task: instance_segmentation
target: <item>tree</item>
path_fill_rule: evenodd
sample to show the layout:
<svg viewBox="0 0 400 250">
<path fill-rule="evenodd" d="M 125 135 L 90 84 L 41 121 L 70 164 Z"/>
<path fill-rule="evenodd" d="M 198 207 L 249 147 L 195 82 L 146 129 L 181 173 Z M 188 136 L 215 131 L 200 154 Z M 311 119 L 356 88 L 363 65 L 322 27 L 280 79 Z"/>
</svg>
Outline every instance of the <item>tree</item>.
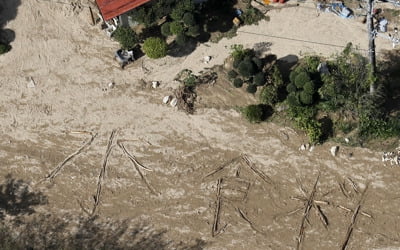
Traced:
<svg viewBox="0 0 400 250">
<path fill-rule="evenodd" d="M 257 86 L 253 84 L 248 84 L 247 88 L 246 89 L 247 92 L 252 94 L 256 93 L 257 89 Z"/>
<path fill-rule="evenodd" d="M 145 40 L 143 46 L 143 50 L 148 57 L 155 59 L 160 58 L 166 56 L 167 52 L 167 43 L 162 39 L 158 37 L 150 37 Z"/>
<path fill-rule="evenodd" d="M 247 78 L 248 78 L 255 74 L 256 72 L 256 68 L 254 64 L 251 60 L 247 59 L 245 59 L 239 64 L 238 69 L 239 73 L 243 76 Z"/>
<path fill-rule="evenodd" d="M 130 49 L 134 48 L 137 44 L 138 43 L 138 39 L 136 34 L 131 28 L 125 27 L 121 27 L 121 26 L 117 28 L 113 34 L 113 36 L 120 44 L 122 49 Z"/>
<path fill-rule="evenodd" d="M 241 88 L 243 85 L 243 80 L 239 78 L 235 78 L 233 81 L 233 83 L 234 87 L 239 88 Z"/>
<path fill-rule="evenodd" d="M 256 74 L 253 78 L 253 84 L 257 86 L 263 86 L 265 83 L 265 77 L 263 72 L 260 72 Z"/>
<path fill-rule="evenodd" d="M 176 35 L 183 34 L 184 30 L 183 24 L 181 22 L 177 21 L 174 21 L 170 23 L 170 32 L 174 35 Z"/>
<path fill-rule="evenodd" d="M 167 37 L 171 35 L 172 35 L 170 27 L 170 23 L 169 22 L 165 22 L 167 23 L 162 24 L 160 30 L 161 28 L 161 34 L 166 37 Z"/>
</svg>

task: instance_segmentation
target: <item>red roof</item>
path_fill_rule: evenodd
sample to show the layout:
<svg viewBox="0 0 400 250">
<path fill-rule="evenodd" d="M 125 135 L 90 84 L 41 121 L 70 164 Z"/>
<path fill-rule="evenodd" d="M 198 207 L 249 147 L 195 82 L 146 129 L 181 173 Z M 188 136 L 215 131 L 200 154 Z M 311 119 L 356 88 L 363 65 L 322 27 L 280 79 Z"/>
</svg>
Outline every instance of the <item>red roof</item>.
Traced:
<svg viewBox="0 0 400 250">
<path fill-rule="evenodd" d="M 124 13 L 142 5 L 152 0 L 96 0 L 96 2 L 104 19 L 109 20 Z"/>
</svg>

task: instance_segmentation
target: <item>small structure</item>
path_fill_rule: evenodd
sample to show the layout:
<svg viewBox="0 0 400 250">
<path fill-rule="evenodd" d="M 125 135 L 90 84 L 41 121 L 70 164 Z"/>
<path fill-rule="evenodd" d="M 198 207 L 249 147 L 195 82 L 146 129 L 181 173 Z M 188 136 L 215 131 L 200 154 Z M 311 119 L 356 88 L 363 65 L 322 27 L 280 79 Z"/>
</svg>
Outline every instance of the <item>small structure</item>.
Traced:
<svg viewBox="0 0 400 250">
<path fill-rule="evenodd" d="M 96 0 L 96 3 L 100 11 L 104 21 L 107 21 L 119 16 L 125 13 L 146 3 L 152 1 L 150 0 Z"/>
</svg>

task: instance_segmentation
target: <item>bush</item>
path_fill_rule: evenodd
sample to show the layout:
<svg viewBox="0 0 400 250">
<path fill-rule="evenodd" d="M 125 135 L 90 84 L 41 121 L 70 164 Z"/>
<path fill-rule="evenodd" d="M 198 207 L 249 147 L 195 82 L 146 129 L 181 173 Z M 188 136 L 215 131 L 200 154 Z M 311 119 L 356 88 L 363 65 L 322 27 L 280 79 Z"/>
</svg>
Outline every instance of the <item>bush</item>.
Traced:
<svg viewBox="0 0 400 250">
<path fill-rule="evenodd" d="M 248 78 L 255 74 L 256 72 L 256 68 L 254 64 L 251 60 L 244 60 L 239 64 L 238 69 L 239 73 L 243 76 L 247 78 Z"/>
<path fill-rule="evenodd" d="M 287 92 L 289 93 L 296 92 L 297 88 L 296 87 L 293 83 L 289 83 L 286 87 Z"/>
<path fill-rule="evenodd" d="M 309 76 L 308 76 L 307 72 L 303 71 L 300 72 L 295 76 L 294 83 L 298 89 L 304 88 L 303 87 L 306 82 L 312 81 L 311 80 Z"/>
<path fill-rule="evenodd" d="M 233 81 L 233 83 L 234 87 L 239 88 L 241 88 L 243 85 L 243 80 L 239 78 L 235 78 Z"/>
<path fill-rule="evenodd" d="M 170 27 L 170 23 L 168 22 L 167 22 L 161 25 L 161 34 L 166 37 L 167 37 L 171 35 L 172 35 Z"/>
<path fill-rule="evenodd" d="M 11 46 L 9 45 L 0 43 L 0 55 L 5 53 L 9 51 L 11 48 Z"/>
<path fill-rule="evenodd" d="M 312 95 L 315 93 L 315 84 L 311 81 L 307 82 L 306 82 L 303 87 L 304 91 L 309 94 Z"/>
<path fill-rule="evenodd" d="M 256 74 L 253 78 L 253 84 L 257 86 L 261 86 L 265 85 L 265 77 L 263 72 L 260 72 Z"/>
<path fill-rule="evenodd" d="M 189 27 L 192 26 L 196 25 L 196 22 L 193 14 L 189 12 L 186 12 L 183 16 L 182 20 L 185 25 Z"/>
<path fill-rule="evenodd" d="M 130 49 L 134 48 L 137 44 L 138 42 L 138 38 L 136 34 L 131 28 L 125 27 L 118 27 L 113 34 L 113 36 L 120 44 L 122 49 Z"/>
<path fill-rule="evenodd" d="M 252 123 L 258 123 L 262 121 L 263 119 L 263 110 L 262 105 L 249 105 L 243 109 L 243 114 L 248 121 Z"/>
<path fill-rule="evenodd" d="M 284 85 L 283 78 L 281 73 L 278 67 L 279 66 L 274 65 L 272 69 L 272 74 L 271 76 L 273 85 L 279 88 Z"/>
<path fill-rule="evenodd" d="M 278 100 L 278 92 L 277 88 L 273 85 L 268 85 L 262 88 L 260 95 L 260 102 L 264 104 L 274 105 Z"/>
<path fill-rule="evenodd" d="M 302 104 L 307 105 L 311 105 L 313 102 L 313 95 L 308 93 L 304 91 L 302 91 L 299 93 L 299 97 Z"/>
<path fill-rule="evenodd" d="M 182 20 L 185 13 L 188 12 L 192 12 L 195 10 L 195 6 L 193 1 L 191 0 L 180 0 L 182 1 L 177 1 L 177 3 L 175 7 L 172 11 L 170 15 L 173 20 L 180 21 Z"/>
<path fill-rule="evenodd" d="M 178 21 L 175 21 L 170 23 L 170 32 L 175 35 L 183 34 L 184 30 L 183 24 L 182 23 Z"/>
<path fill-rule="evenodd" d="M 178 34 L 175 39 L 175 41 L 178 45 L 182 46 L 186 44 L 187 40 L 187 38 L 185 34 Z"/>
<path fill-rule="evenodd" d="M 253 84 L 248 84 L 247 88 L 246 89 L 247 92 L 252 94 L 256 93 L 257 89 L 257 86 Z"/>
<path fill-rule="evenodd" d="M 200 35 L 200 27 L 197 25 L 193 26 L 192 26 L 188 28 L 186 33 L 187 35 L 192 37 L 196 37 Z"/>
<path fill-rule="evenodd" d="M 241 19 L 242 19 L 245 25 L 249 25 L 256 24 L 265 17 L 263 13 L 257 9 L 252 7 L 250 7 L 241 15 Z"/>
<path fill-rule="evenodd" d="M 143 48 L 144 53 L 149 57 L 155 59 L 160 58 L 166 56 L 167 52 L 167 43 L 163 40 L 161 38 L 155 37 L 152 37 L 148 38 L 144 41 Z"/>
<path fill-rule="evenodd" d="M 233 79 L 237 77 L 238 75 L 236 71 L 234 70 L 229 70 L 227 74 L 229 79 Z"/>
<path fill-rule="evenodd" d="M 298 96 L 296 92 L 291 92 L 287 97 L 287 101 L 289 105 L 289 106 L 293 107 L 298 106 L 300 105 L 300 101 Z"/>
</svg>

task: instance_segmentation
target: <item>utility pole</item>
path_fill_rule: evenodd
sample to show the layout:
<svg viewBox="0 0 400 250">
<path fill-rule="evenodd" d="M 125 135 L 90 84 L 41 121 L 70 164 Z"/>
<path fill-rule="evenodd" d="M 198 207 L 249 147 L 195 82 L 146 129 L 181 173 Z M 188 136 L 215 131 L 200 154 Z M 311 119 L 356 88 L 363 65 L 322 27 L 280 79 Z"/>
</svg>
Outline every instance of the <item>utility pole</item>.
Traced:
<svg viewBox="0 0 400 250">
<path fill-rule="evenodd" d="M 368 51 L 369 55 L 369 60 L 372 79 L 373 79 L 370 86 L 370 94 L 374 94 L 376 88 L 375 83 L 376 65 L 375 44 L 375 32 L 374 27 L 373 12 L 372 14 L 373 8 L 373 0 L 367 0 L 367 23 L 368 29 L 369 47 Z"/>
</svg>

